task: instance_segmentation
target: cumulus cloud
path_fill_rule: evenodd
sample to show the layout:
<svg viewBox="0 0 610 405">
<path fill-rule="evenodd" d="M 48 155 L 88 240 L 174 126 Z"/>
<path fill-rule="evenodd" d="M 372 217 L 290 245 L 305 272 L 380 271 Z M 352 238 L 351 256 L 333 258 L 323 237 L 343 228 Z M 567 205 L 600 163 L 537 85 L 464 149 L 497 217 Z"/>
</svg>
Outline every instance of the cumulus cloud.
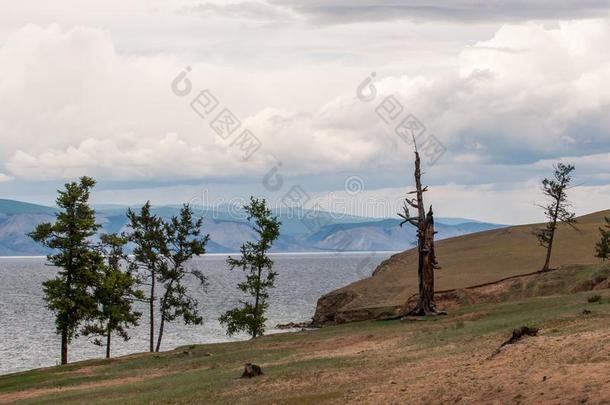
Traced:
<svg viewBox="0 0 610 405">
<path fill-rule="evenodd" d="M 0 62 L 8 73 L 0 79 L 0 96 L 15 103 L 0 111 L 0 128 L 5 139 L 0 155 L 9 173 L 21 179 L 42 180 L 71 178 L 85 172 L 109 180 L 188 178 L 261 174 L 266 172 L 274 156 L 284 160 L 286 169 L 294 174 L 358 167 L 377 159 L 388 143 L 370 137 L 370 131 L 358 125 L 365 120 L 352 118 L 365 108 L 354 100 L 332 102 L 312 113 L 264 108 L 251 116 L 240 117 L 244 128 L 251 130 L 262 142 L 262 150 L 244 163 L 240 149 L 215 134 L 209 124 L 219 110 L 228 106 L 221 92 L 213 92 L 221 102 L 214 114 L 202 119 L 188 105 L 200 89 L 195 84 L 189 97 L 178 97 L 170 91 L 170 83 L 185 67 L 169 56 L 127 56 L 116 51 L 109 32 L 88 28 L 63 29 L 55 25 L 46 28 L 30 25 L 14 33 L 0 49 Z M 204 88 L 215 80 L 204 81 L 201 74 L 190 78 Z M 210 68 L 204 64 L 193 64 L 192 71 L 209 72 Z M 230 71 L 221 79 L 228 83 L 236 73 Z"/>
<path fill-rule="evenodd" d="M 393 132 L 398 121 L 386 126 L 374 113 L 375 107 L 387 96 L 395 96 L 404 106 L 403 118 L 407 113 L 414 113 L 449 150 L 430 174 L 438 182 L 452 181 L 458 183 L 525 180 L 550 168 L 552 160 L 565 159 L 583 163 L 578 171 L 584 176 L 604 178 L 608 166 L 599 165 L 595 167 L 584 162 L 604 160 L 598 152 L 610 150 L 610 118 L 606 113 L 610 106 L 610 55 L 603 50 L 610 37 L 610 29 L 605 19 L 562 23 L 551 29 L 534 23 L 504 26 L 489 40 L 479 42 L 463 50 L 456 71 L 437 75 L 388 77 L 373 83 L 377 90 L 377 100 L 366 105 L 349 93 L 336 98 L 311 115 L 289 115 L 278 112 L 261 114 L 253 118 L 253 125 L 276 154 L 286 156 L 307 170 L 398 168 L 411 151 Z M 307 162 L 303 161 L 303 150 L 308 150 Z"/>
<path fill-rule="evenodd" d="M 610 104 L 610 88 L 607 84 L 610 73 L 610 56 L 602 50 L 610 34 L 606 20 L 589 20 L 561 23 L 557 28 L 549 29 L 537 24 L 511 25 L 503 26 L 489 41 L 482 41 L 464 50 L 460 56 L 459 70 L 456 74 L 432 78 L 422 77 L 388 78 L 379 85 L 386 92 L 393 91 L 431 127 L 455 155 L 476 155 L 491 163 L 532 163 L 541 159 L 566 155 L 587 155 L 610 149 L 610 120 L 604 112 Z"/>
<path fill-rule="evenodd" d="M 375 107 L 391 94 L 405 106 L 401 117 L 412 112 L 446 146 L 447 152 L 433 168 L 427 167 L 426 180 L 440 187 L 455 183 L 455 189 L 440 189 L 459 196 L 459 186 L 483 193 L 480 184 L 537 184 L 540 177 L 548 174 L 553 162 L 560 159 L 575 162 L 580 179 L 587 187 L 604 186 L 609 183 L 610 117 L 610 56 L 605 49 L 610 37 L 608 19 L 562 22 L 553 27 L 532 23 L 503 25 L 489 38 L 462 48 L 453 67 L 422 73 L 375 77 L 376 100 L 366 103 L 356 97 L 357 82 L 315 108 L 299 108 L 294 99 L 305 98 L 303 89 L 297 80 L 277 82 L 274 72 L 257 74 L 204 61 L 190 63 L 193 94 L 179 98 L 170 91 L 170 83 L 187 65 L 178 57 L 164 54 L 130 55 L 118 51 L 111 33 L 100 29 L 27 26 L 13 33 L 0 48 L 0 99 L 9 101 L 0 112 L 0 130 L 3 142 L 0 161 L 5 162 L 0 181 L 9 178 L 43 180 L 73 178 L 86 173 L 107 180 L 176 180 L 261 176 L 280 160 L 286 175 L 310 175 L 314 182 L 321 174 L 345 171 L 362 175 L 406 173 L 410 166 L 412 149 L 393 132 L 397 122 L 387 125 L 375 114 Z M 208 125 L 213 117 L 201 118 L 188 106 L 198 89 L 211 88 L 222 106 L 232 108 L 242 122 L 262 143 L 261 150 L 244 162 L 240 150 L 215 134 Z M 328 82 L 340 77 L 334 69 Z M 284 94 L 285 106 L 275 96 Z M 235 100 L 248 100 L 233 108 Z M 290 71 L 297 79 L 302 71 Z M 270 104 L 268 94 L 274 94 L 274 102 Z"/>
<path fill-rule="evenodd" d="M 0 79 L 0 98 L 14 101 L 0 111 L 0 128 L 3 135 L 3 145 L 0 155 L 10 173 L 18 178 L 31 179 L 69 178 L 84 172 L 111 179 L 193 177 L 201 177 L 221 171 L 228 175 L 239 173 L 241 169 L 227 165 L 228 152 L 202 120 L 190 108 L 188 102 L 173 95 L 170 90 L 170 83 L 183 68 L 172 57 L 156 56 L 135 57 L 122 55 L 116 51 L 109 33 L 97 29 L 79 28 L 64 30 L 57 26 L 48 27 L 28 26 L 14 33 L 0 50 L 0 62 L 5 73 Z"/>
<path fill-rule="evenodd" d="M 69 146 L 64 150 L 52 149 L 34 156 L 19 149 L 6 165 L 13 174 L 19 177 L 29 179 L 64 179 L 75 178 L 86 172 L 107 179 L 127 180 L 138 179 L 163 179 L 179 177 L 189 178 L 210 176 L 214 174 L 220 162 L 216 160 L 216 168 L 209 162 L 203 165 L 201 159 L 210 158 L 201 145 L 190 145 L 173 132 L 158 139 L 137 138 L 130 134 L 118 139 L 103 139 L 89 138 L 82 141 L 76 146 Z M 124 147 L 130 140 L 129 147 Z"/>
</svg>

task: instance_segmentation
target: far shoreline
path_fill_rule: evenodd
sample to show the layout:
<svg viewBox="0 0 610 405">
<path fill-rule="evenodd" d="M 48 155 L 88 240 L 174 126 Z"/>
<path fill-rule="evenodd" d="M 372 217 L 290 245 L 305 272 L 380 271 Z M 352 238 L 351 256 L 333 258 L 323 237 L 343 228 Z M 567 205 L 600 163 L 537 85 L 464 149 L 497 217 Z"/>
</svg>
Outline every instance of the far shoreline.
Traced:
<svg viewBox="0 0 610 405">
<path fill-rule="evenodd" d="M 402 252 L 400 251 L 299 251 L 297 252 L 277 252 L 269 253 L 270 256 L 274 256 L 315 255 L 341 255 L 364 254 L 394 254 Z M 48 257 L 44 255 L 32 256 L 34 255 L 14 256 L 0 256 L 0 259 L 36 259 L 45 258 Z M 204 255 L 197 257 L 206 257 L 210 256 L 215 257 L 219 257 L 235 255 L 240 255 L 240 252 L 233 252 L 231 253 L 207 253 Z"/>
</svg>

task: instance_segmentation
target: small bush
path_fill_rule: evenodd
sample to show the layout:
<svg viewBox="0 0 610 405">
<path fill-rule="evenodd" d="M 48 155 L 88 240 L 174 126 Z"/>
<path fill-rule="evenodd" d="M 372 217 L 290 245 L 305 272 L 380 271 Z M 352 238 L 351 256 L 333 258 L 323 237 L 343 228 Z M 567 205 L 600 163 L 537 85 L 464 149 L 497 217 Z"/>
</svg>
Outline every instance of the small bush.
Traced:
<svg viewBox="0 0 610 405">
<path fill-rule="evenodd" d="M 602 298 L 599 294 L 596 294 L 591 296 L 587 298 L 588 303 L 596 303 L 601 302 Z"/>
</svg>

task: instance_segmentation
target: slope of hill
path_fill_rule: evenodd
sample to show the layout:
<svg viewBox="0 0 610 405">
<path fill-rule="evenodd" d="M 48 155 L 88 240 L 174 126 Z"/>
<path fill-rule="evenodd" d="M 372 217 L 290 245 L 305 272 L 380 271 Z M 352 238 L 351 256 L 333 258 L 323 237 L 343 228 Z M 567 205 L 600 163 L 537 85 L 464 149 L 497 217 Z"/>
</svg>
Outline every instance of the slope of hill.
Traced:
<svg viewBox="0 0 610 405">
<path fill-rule="evenodd" d="M 445 290 L 486 283 L 507 277 L 536 271 L 543 266 L 546 251 L 539 246 L 533 232 L 539 225 L 535 224 L 502 228 L 439 241 L 436 245 L 437 257 L 442 268 L 436 272 L 435 286 L 437 290 Z M 417 293 L 417 256 L 415 248 L 395 255 L 380 264 L 371 277 L 359 281 L 325 295 L 319 299 L 314 319 L 345 321 L 365 319 L 377 313 L 392 310 L 403 305 L 410 295 Z M 558 230 L 553 251 L 552 266 L 595 263 L 594 252 L 594 245 L 599 238 L 598 227 L 602 225 L 604 216 L 610 215 L 610 211 L 601 211 L 578 218 L 578 231 L 561 224 Z"/>
<path fill-rule="evenodd" d="M 292 210 L 275 210 L 282 223 L 280 239 L 274 244 L 273 252 L 305 251 L 361 251 L 365 250 L 392 251 L 402 250 L 415 242 L 415 230 L 411 227 L 399 228 L 397 220 L 390 219 L 381 221 L 363 217 L 338 215 L 333 213 Z M 13 255 L 41 255 L 49 252 L 25 235 L 30 232 L 41 222 L 53 222 L 55 208 L 8 200 L 0 200 L 0 256 Z M 253 234 L 244 212 L 236 208 L 231 210 L 225 206 L 200 210 L 195 209 L 195 214 L 204 217 L 204 231 L 210 234 L 211 238 L 208 248 L 209 253 L 237 252 L 242 243 L 253 238 Z M 119 233 L 126 229 L 126 206 L 102 205 L 96 207 L 97 219 L 105 233 Z M 502 225 L 489 224 L 461 219 L 445 218 L 451 225 L 438 222 L 439 239 L 498 227 Z M 166 219 L 179 213 L 179 206 L 161 206 L 152 208 L 153 213 Z"/>
</svg>

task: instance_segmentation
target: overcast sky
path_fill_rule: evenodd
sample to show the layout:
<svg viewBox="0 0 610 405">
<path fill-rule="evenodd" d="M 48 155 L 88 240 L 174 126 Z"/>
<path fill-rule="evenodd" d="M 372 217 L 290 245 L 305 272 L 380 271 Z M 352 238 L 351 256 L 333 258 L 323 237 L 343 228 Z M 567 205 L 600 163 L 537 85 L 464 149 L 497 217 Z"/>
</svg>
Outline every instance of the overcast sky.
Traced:
<svg viewBox="0 0 610 405">
<path fill-rule="evenodd" d="M 306 207 L 318 203 L 333 210 L 372 216 L 394 216 L 401 199 L 412 187 L 413 148 L 400 123 L 413 124 L 413 116 L 425 130 L 415 130 L 424 153 L 425 181 L 431 187 L 427 197 L 439 217 L 466 217 L 509 224 L 542 221 L 540 183 L 558 160 L 576 164 L 575 185 L 570 197 L 578 214 L 610 208 L 610 1 L 545 0 L 529 1 L 442 1 L 289 0 L 226 2 L 169 1 L 10 1 L 0 0 L 0 197 L 52 205 L 57 187 L 86 173 L 100 180 L 93 199 L 98 203 L 133 204 L 151 200 L 154 204 L 238 202 L 251 194 L 265 196 L 277 205 L 296 186 L 309 197 Z M 238 124 L 226 126 L 227 109 Z"/>
</svg>

